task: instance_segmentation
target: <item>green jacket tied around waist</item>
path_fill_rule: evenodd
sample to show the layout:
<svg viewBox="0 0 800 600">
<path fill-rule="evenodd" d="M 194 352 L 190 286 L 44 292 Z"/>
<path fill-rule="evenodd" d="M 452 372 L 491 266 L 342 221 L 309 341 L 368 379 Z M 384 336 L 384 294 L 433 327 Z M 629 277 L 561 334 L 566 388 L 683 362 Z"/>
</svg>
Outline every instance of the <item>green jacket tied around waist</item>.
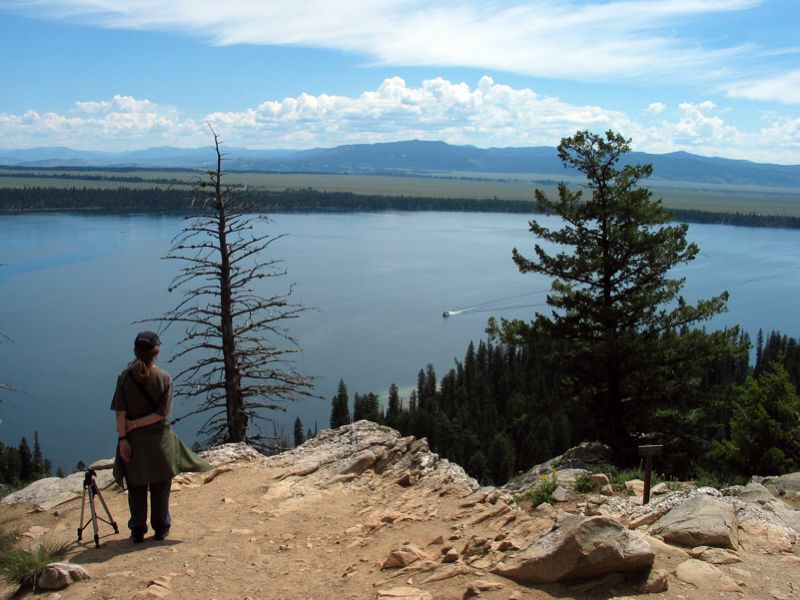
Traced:
<svg viewBox="0 0 800 600">
<path fill-rule="evenodd" d="M 124 462 L 121 457 L 118 444 L 113 470 L 115 481 L 121 484 L 124 478 L 128 486 L 143 485 L 168 480 L 181 472 L 201 472 L 211 470 L 211 465 L 188 448 L 172 430 L 166 420 L 147 426 L 135 429 L 126 434 L 132 450 L 130 461 Z"/>
</svg>

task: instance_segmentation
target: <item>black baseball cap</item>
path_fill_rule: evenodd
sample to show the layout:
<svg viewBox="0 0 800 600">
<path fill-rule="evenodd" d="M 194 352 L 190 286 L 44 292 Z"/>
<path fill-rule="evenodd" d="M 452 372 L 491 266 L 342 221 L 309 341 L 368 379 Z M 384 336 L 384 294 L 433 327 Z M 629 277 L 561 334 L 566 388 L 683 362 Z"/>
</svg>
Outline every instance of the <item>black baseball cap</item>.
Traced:
<svg viewBox="0 0 800 600">
<path fill-rule="evenodd" d="M 142 331 L 136 335 L 134 344 L 136 347 L 151 348 L 162 345 L 158 334 L 152 331 Z"/>
</svg>

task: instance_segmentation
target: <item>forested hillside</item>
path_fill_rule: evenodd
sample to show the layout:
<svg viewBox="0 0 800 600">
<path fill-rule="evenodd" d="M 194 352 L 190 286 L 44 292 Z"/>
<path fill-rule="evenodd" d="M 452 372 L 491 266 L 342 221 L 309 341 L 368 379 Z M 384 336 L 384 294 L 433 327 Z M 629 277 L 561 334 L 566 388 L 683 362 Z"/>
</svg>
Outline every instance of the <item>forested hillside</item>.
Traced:
<svg viewBox="0 0 800 600">
<path fill-rule="evenodd" d="M 280 192 L 251 192 L 247 200 L 254 210 L 269 212 L 388 211 L 452 211 L 534 213 L 540 210 L 536 202 L 490 198 L 485 199 L 463 198 L 438 198 L 407 196 L 358 194 L 347 192 L 327 192 L 310 189 L 287 189 Z M 172 212 L 187 213 L 198 209 L 193 208 L 191 194 L 184 189 L 161 187 L 135 188 L 125 186 L 112 189 L 88 187 L 24 187 L 20 188 L 0 187 L 0 212 L 47 211 L 110 211 L 133 212 Z M 764 227 L 800 228 L 800 217 L 781 215 L 764 215 L 751 212 L 719 212 L 673 209 L 671 213 L 677 221 Z"/>
</svg>

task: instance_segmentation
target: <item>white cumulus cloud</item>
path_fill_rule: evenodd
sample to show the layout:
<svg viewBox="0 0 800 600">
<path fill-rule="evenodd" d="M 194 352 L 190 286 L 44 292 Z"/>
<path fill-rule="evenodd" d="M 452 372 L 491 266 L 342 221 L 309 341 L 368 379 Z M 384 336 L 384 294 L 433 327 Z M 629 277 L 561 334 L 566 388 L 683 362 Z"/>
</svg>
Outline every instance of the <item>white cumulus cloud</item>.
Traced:
<svg viewBox="0 0 800 600">
<path fill-rule="evenodd" d="M 453 144 L 495 145 L 512 146 L 555 144 L 567 132 L 581 127 L 624 128 L 629 121 L 624 114 L 589 105 L 571 105 L 550 97 L 541 96 L 529 89 L 517 89 L 496 83 L 489 77 L 483 77 L 475 87 L 438 78 L 423 81 L 419 87 L 409 87 L 403 79 L 396 77 L 385 80 L 376 90 L 366 91 L 355 97 L 327 95 L 311 96 L 307 94 L 263 103 L 257 107 L 239 112 L 212 113 L 206 118 L 225 132 L 227 139 L 246 145 L 262 145 L 265 139 L 280 147 L 307 147 L 312 139 L 315 145 L 329 146 L 346 143 L 363 143 L 412 139 L 442 140 Z"/>
<path fill-rule="evenodd" d="M 800 164 L 800 119 L 774 113 L 764 114 L 760 130 L 743 130 L 726 121 L 727 109 L 709 101 L 679 103 L 675 110 L 662 109 L 639 111 L 636 117 L 592 104 L 571 104 L 551 96 L 542 95 L 529 88 L 516 88 L 483 76 L 475 86 L 438 77 L 413 86 L 398 77 L 388 78 L 375 88 L 353 96 L 302 93 L 296 96 L 270 100 L 236 111 L 214 112 L 197 119 L 183 114 L 179 108 L 162 105 L 152 100 L 119 95 L 107 100 L 82 100 L 65 114 L 29 110 L 21 114 L 0 114 L 0 144 L 7 149 L 59 144 L 82 149 L 120 150 L 165 145 L 201 147 L 208 144 L 207 122 L 213 125 L 229 147 L 272 148 L 305 148 L 418 139 L 490 147 L 556 145 L 561 138 L 583 128 L 598 131 L 612 129 L 632 138 L 635 149 L 653 152 L 684 150 L 701 154 L 782 163 Z"/>
</svg>

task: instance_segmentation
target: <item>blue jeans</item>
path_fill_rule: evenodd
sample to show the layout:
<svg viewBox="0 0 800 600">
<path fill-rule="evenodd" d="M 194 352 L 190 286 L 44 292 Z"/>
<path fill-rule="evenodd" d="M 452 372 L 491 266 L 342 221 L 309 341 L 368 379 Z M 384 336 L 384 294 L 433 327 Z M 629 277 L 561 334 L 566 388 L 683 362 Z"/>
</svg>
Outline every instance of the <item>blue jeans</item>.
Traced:
<svg viewBox="0 0 800 600">
<path fill-rule="evenodd" d="M 128 486 L 128 499 L 131 516 L 127 526 L 134 533 L 146 534 L 147 528 L 147 498 L 148 486 L 150 491 L 151 515 L 150 522 L 153 530 L 157 533 L 170 531 L 171 519 L 169 512 L 169 501 L 171 480 L 142 485 Z"/>
</svg>

